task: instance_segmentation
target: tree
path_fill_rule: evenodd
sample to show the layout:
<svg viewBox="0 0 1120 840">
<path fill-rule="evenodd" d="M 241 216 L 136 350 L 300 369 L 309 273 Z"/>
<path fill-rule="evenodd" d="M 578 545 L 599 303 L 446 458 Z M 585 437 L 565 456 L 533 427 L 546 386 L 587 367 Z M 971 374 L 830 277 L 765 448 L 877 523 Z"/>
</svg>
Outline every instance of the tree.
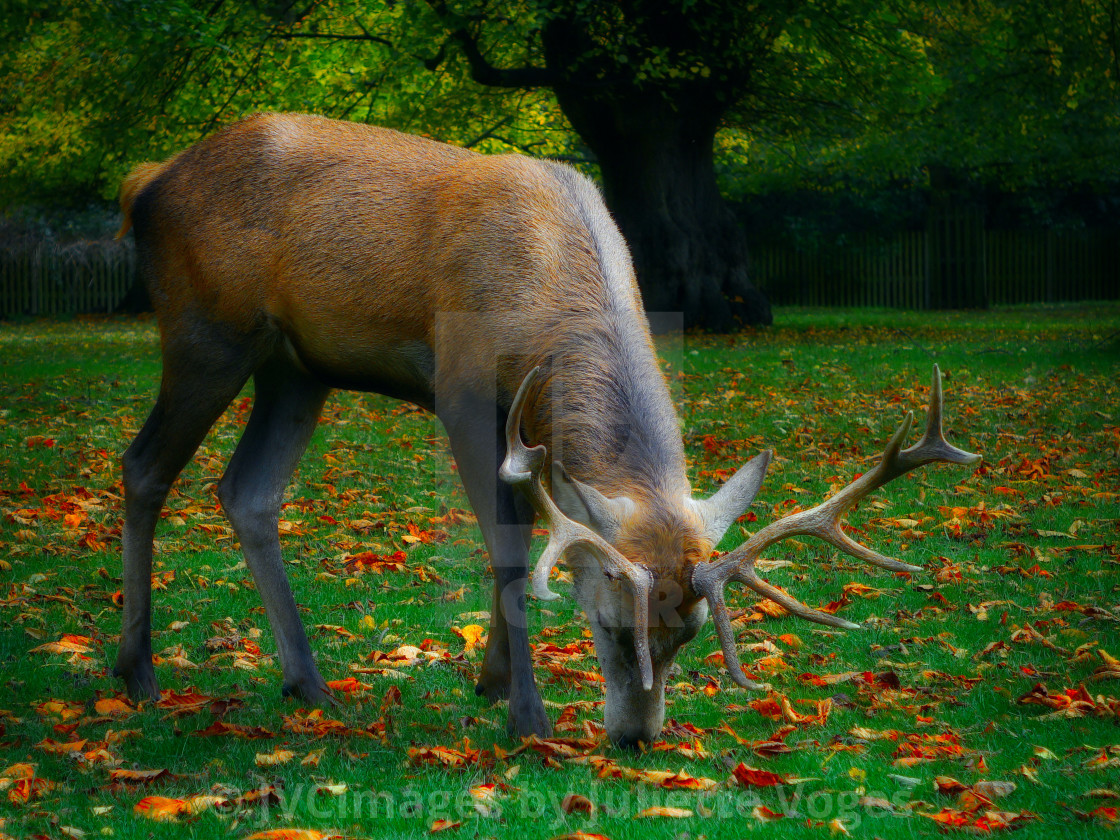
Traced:
<svg viewBox="0 0 1120 840">
<path fill-rule="evenodd" d="M 822 97 L 830 103 L 859 103 L 858 120 L 847 120 L 844 108 L 788 109 L 801 118 L 793 122 L 777 113 L 760 119 L 731 114 L 729 124 L 742 128 L 725 134 L 725 167 L 734 167 L 736 177 L 724 181 L 724 191 L 736 199 L 797 189 L 863 191 L 906 188 L 926 192 L 1014 193 L 1044 206 L 1070 191 L 1115 194 L 1120 180 L 1120 6 L 1119 0 L 1054 0 L 1046 3 L 997 0 L 927 0 L 891 4 L 902 39 L 886 49 L 866 51 L 833 79 L 849 87 L 859 80 L 858 65 L 871 67 L 877 91 L 871 94 L 839 90 Z M 824 48 L 834 58 L 853 55 L 854 42 L 844 49 Z M 802 55 L 816 53 L 795 31 Z M 819 78 L 803 89 L 819 92 L 827 88 Z"/>
<path fill-rule="evenodd" d="M 499 88 L 551 88 L 565 116 L 596 157 L 607 201 L 631 247 L 647 309 L 683 311 L 687 323 L 721 331 L 742 323 L 770 323 L 769 303 L 750 283 L 745 235 L 721 195 L 716 178 L 715 147 L 718 133 L 733 127 L 756 138 L 770 130 L 789 138 L 853 136 L 906 103 L 924 99 L 923 88 L 929 86 L 922 44 L 901 24 L 900 12 L 911 10 L 905 1 L 834 0 L 826 4 L 809 0 L 623 0 L 606 4 L 589 0 L 515 0 L 511 2 L 462 2 L 427 0 L 477 83 Z"/>
<path fill-rule="evenodd" d="M 442 0 L 429 0 L 453 43 L 467 61 L 472 79 L 482 85 L 505 88 L 551 88 L 562 111 L 594 155 L 600 171 L 606 199 L 630 246 L 647 310 L 683 312 L 686 323 L 720 331 L 741 323 L 770 323 L 769 302 L 749 281 L 744 235 L 718 191 L 713 158 L 714 140 L 724 115 L 749 89 L 755 72 L 780 35 L 786 17 L 799 2 L 742 3 L 705 0 L 594 2 L 575 0 L 517 4 L 532 22 L 515 29 L 506 22 L 513 17 L 490 4 L 461 4 L 455 8 Z M 520 48 L 510 51 L 509 44 L 517 39 Z"/>
</svg>

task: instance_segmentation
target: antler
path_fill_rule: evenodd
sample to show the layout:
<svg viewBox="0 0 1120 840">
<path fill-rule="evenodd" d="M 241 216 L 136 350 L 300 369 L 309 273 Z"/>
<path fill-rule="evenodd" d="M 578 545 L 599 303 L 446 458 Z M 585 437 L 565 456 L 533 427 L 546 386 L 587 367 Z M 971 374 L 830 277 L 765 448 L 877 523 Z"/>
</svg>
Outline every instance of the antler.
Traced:
<svg viewBox="0 0 1120 840">
<path fill-rule="evenodd" d="M 499 472 L 501 478 L 509 484 L 521 488 L 549 530 L 549 541 L 534 569 L 531 580 L 533 593 L 540 599 L 551 600 L 560 597 L 548 588 L 548 576 L 567 550 L 578 546 L 587 549 L 597 558 L 605 575 L 612 580 L 624 576 L 634 588 L 634 645 L 644 688 L 648 691 L 652 688 L 653 674 L 648 635 L 648 608 L 654 580 L 649 571 L 631 562 L 597 533 L 564 515 L 543 488 L 541 476 L 548 452 L 545 446 L 526 447 L 520 432 L 522 412 L 528 393 L 539 373 L 539 366 L 530 371 L 521 384 L 507 417 L 506 426 L 507 453 Z"/>
<path fill-rule="evenodd" d="M 855 541 L 842 532 L 840 520 L 855 504 L 874 490 L 910 471 L 926 464 L 938 461 L 973 465 L 981 460 L 981 455 L 966 452 L 951 445 L 944 439 L 942 428 L 943 399 L 940 369 L 934 365 L 925 433 L 918 443 L 905 450 L 900 449 L 913 423 L 913 412 L 908 412 L 874 468 L 819 505 L 793 514 L 769 525 L 756 533 L 737 549 L 715 562 L 698 565 L 694 570 L 692 578 L 694 590 L 708 600 L 726 664 L 734 681 L 745 688 L 761 688 L 743 675 L 736 648 L 735 637 L 724 601 L 724 587 L 730 581 L 741 582 L 756 592 L 778 603 L 791 613 L 815 622 L 847 629 L 858 629 L 860 625 L 810 608 L 759 578 L 754 567 L 759 555 L 769 547 L 791 536 L 802 535 L 819 537 L 846 553 L 883 568 L 898 571 L 921 571 L 919 567 L 886 557 Z M 760 455 L 769 461 L 771 452 Z"/>
</svg>

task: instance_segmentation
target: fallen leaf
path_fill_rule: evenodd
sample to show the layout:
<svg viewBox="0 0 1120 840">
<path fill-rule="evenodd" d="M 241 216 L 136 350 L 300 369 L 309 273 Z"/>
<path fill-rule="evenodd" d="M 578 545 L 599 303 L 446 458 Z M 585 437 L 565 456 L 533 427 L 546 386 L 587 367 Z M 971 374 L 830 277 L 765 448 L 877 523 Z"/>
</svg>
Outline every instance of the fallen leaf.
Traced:
<svg viewBox="0 0 1120 840">
<path fill-rule="evenodd" d="M 561 803 L 561 810 L 566 814 L 580 813 L 589 816 L 594 814 L 595 807 L 591 800 L 579 794 L 569 793 L 564 798 Z"/>
<path fill-rule="evenodd" d="M 693 812 L 687 809 L 663 806 L 655 806 L 643 810 L 635 815 L 635 818 L 689 818 L 693 816 Z"/>
<path fill-rule="evenodd" d="M 752 807 L 752 816 L 760 822 L 773 822 L 785 818 L 785 814 L 774 811 L 763 805 Z"/>
<path fill-rule="evenodd" d="M 288 763 L 293 759 L 295 754 L 293 751 L 277 747 L 271 753 L 257 753 L 253 762 L 259 767 L 275 766 Z"/>
<path fill-rule="evenodd" d="M 225 798 L 209 795 L 198 795 L 187 798 L 176 798 L 156 796 L 150 796 L 142 798 L 134 807 L 134 813 L 156 821 L 173 821 L 183 816 L 190 816 L 200 813 L 206 809 L 226 802 Z"/>
<path fill-rule="evenodd" d="M 733 778 L 741 785 L 745 787 L 768 787 L 789 784 L 790 780 L 780 774 L 754 768 L 739 763 L 732 771 Z"/>
<path fill-rule="evenodd" d="M 485 629 L 481 626 L 477 624 L 469 624 L 461 628 L 455 627 L 451 627 L 452 632 L 464 640 L 465 647 L 464 648 L 466 652 L 472 652 L 475 648 L 485 636 Z"/>
</svg>

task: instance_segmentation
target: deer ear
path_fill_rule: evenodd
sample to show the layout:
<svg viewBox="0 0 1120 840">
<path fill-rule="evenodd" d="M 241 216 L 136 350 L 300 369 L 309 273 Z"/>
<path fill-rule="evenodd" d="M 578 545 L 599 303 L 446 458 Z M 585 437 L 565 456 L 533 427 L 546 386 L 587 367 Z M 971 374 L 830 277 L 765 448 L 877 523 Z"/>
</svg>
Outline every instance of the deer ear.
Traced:
<svg viewBox="0 0 1120 840">
<path fill-rule="evenodd" d="M 552 497 L 559 508 L 567 517 L 589 527 L 609 542 L 613 542 L 619 532 L 622 521 L 633 511 L 634 503 L 627 497 L 609 498 L 594 488 L 570 477 L 559 461 L 554 461 L 552 468 Z"/>
<path fill-rule="evenodd" d="M 713 547 L 718 545 L 727 530 L 746 510 L 759 490 L 773 454 L 769 449 L 754 458 L 740 469 L 712 496 L 705 500 L 690 500 L 692 507 L 702 518 L 705 535 Z"/>
</svg>

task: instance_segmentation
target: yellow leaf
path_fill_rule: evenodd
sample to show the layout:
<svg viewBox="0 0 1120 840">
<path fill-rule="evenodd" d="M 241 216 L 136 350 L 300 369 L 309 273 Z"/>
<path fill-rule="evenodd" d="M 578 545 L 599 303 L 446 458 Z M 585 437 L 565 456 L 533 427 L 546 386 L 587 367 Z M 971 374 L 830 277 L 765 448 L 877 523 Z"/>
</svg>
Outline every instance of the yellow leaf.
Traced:
<svg viewBox="0 0 1120 840">
<path fill-rule="evenodd" d="M 462 628 L 454 627 L 451 628 L 452 632 L 463 639 L 465 644 L 465 651 L 470 652 L 477 646 L 482 639 L 485 633 L 485 629 L 481 626 L 477 624 L 469 624 Z"/>
<path fill-rule="evenodd" d="M 274 766 L 290 762 L 294 757 L 294 751 L 276 748 L 270 753 L 258 753 L 255 757 L 255 764 L 259 767 Z"/>
<path fill-rule="evenodd" d="M 687 809 L 663 806 L 655 806 L 646 809 L 635 815 L 635 818 L 647 818 L 651 817 L 666 818 L 689 818 L 693 816 L 693 812 Z"/>
<path fill-rule="evenodd" d="M 319 749 L 308 752 L 306 756 L 301 761 L 301 766 L 308 767 L 318 767 L 325 749 Z"/>
</svg>

